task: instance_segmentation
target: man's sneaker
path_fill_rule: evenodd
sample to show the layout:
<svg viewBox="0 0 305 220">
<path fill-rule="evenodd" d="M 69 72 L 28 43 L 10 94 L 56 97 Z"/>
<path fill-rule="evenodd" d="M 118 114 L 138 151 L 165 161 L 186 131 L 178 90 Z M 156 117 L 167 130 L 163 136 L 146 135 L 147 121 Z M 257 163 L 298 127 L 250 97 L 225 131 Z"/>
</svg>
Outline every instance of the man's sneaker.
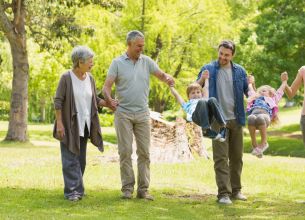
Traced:
<svg viewBox="0 0 305 220">
<path fill-rule="evenodd" d="M 227 205 L 232 204 L 232 203 L 231 199 L 227 196 L 224 196 L 220 198 L 219 197 L 218 202 L 219 204 L 223 204 Z"/>
<path fill-rule="evenodd" d="M 221 128 L 219 132 L 220 136 L 219 140 L 217 141 L 224 142 L 226 140 L 226 136 L 227 130 L 224 126 L 223 128 Z"/>
<path fill-rule="evenodd" d="M 261 149 L 262 153 L 266 151 L 269 147 L 269 144 L 266 142 L 263 146 L 262 151 Z"/>
<path fill-rule="evenodd" d="M 203 136 L 209 138 L 213 140 L 218 140 L 220 138 L 220 134 L 215 131 L 210 129 L 209 127 L 208 130 L 207 128 L 204 132 L 203 130 Z"/>
<path fill-rule="evenodd" d="M 121 198 L 124 199 L 132 199 L 132 193 L 129 191 L 124 191 L 122 194 Z"/>
<path fill-rule="evenodd" d="M 235 193 L 232 195 L 232 199 L 244 201 L 248 200 L 246 199 L 248 198 L 244 195 L 239 191 L 240 192 Z"/>
<path fill-rule="evenodd" d="M 138 192 L 137 194 L 137 198 L 142 199 L 153 201 L 154 199 L 154 197 L 147 192 L 140 192 L 142 193 Z"/>
</svg>

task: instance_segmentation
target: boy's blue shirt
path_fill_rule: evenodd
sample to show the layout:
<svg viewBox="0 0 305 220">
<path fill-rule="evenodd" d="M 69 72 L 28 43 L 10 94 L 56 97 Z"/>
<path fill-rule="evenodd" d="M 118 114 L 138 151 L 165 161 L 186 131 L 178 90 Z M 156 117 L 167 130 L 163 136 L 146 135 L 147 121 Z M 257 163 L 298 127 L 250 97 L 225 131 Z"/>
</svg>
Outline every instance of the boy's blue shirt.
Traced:
<svg viewBox="0 0 305 220">
<path fill-rule="evenodd" d="M 190 122 L 194 121 L 192 119 L 192 114 L 193 114 L 195 110 L 199 100 L 209 100 L 206 98 L 202 98 L 198 99 L 191 99 L 187 102 L 181 105 L 182 109 L 186 112 L 186 115 L 187 113 L 186 120 Z"/>
<path fill-rule="evenodd" d="M 235 63 L 231 62 L 232 66 L 233 82 L 233 90 L 234 94 L 235 106 L 234 112 L 237 122 L 241 125 L 245 125 L 245 118 L 244 99 L 244 95 L 248 96 L 248 85 L 246 72 L 243 67 Z M 200 71 L 198 75 L 197 80 L 200 79 L 201 75 L 204 70 L 208 70 L 209 72 L 209 97 L 214 97 L 219 101 L 218 99 L 216 86 L 217 82 L 217 75 L 220 68 L 219 62 L 216 60 L 217 61 L 212 61 L 212 62 L 203 66 Z"/>
</svg>

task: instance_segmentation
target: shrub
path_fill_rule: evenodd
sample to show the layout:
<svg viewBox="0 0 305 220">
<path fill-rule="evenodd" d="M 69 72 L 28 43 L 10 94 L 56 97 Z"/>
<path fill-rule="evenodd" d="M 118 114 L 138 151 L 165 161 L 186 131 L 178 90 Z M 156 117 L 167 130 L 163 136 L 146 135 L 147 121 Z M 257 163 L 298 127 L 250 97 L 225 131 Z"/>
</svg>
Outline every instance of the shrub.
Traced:
<svg viewBox="0 0 305 220">
<path fill-rule="evenodd" d="M 103 127 L 109 127 L 113 126 L 114 122 L 114 115 L 113 113 L 103 112 L 99 114 L 100 125 Z"/>
<path fill-rule="evenodd" d="M 8 101 L 0 101 L 0 120 L 8 120 L 9 118 L 10 106 L 10 102 Z"/>
</svg>

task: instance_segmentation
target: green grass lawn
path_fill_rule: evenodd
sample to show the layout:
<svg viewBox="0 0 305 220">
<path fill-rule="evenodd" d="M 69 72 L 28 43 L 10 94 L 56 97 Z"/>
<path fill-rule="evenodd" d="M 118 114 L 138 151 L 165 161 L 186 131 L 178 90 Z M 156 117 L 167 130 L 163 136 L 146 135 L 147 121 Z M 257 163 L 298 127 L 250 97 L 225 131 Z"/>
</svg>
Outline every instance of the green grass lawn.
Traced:
<svg viewBox="0 0 305 220">
<path fill-rule="evenodd" d="M 87 194 L 82 201 L 75 203 L 64 200 L 59 145 L 51 136 L 52 125 L 29 125 L 30 142 L 25 144 L 0 142 L 0 219 L 304 219 L 305 213 L 305 151 L 300 136 L 298 124 L 294 124 L 278 128 L 270 129 L 269 140 L 270 147 L 263 159 L 259 159 L 249 154 L 250 150 L 250 139 L 245 130 L 245 143 L 244 168 L 242 177 L 243 191 L 249 198 L 246 202 L 236 201 L 231 206 L 217 205 L 216 200 L 217 191 L 213 168 L 213 161 L 199 158 L 189 163 L 173 164 L 151 164 L 151 192 L 155 197 L 155 201 L 151 202 L 135 199 L 128 201 L 120 200 L 120 179 L 118 162 L 108 162 L 112 155 L 116 155 L 116 149 L 107 146 L 105 153 L 101 154 L 96 148 L 88 144 L 87 166 L 84 179 Z M 105 141 L 116 144 L 115 134 L 113 128 L 102 128 Z M 0 139 L 4 138 L 8 123 L 0 122 Z"/>
</svg>

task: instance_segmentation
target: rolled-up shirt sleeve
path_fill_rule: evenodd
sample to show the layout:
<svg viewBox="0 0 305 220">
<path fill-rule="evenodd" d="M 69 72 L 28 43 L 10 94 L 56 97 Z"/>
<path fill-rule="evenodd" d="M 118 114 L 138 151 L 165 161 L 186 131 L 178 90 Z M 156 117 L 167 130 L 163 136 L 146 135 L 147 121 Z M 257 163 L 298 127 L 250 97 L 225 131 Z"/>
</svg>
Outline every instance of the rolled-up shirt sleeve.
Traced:
<svg viewBox="0 0 305 220">
<path fill-rule="evenodd" d="M 109 68 L 107 75 L 107 77 L 117 78 L 118 74 L 118 65 L 116 60 L 113 60 Z"/>
<path fill-rule="evenodd" d="M 161 71 L 158 65 L 155 61 L 148 57 L 148 62 L 149 72 L 151 73 L 155 73 Z"/>
</svg>

